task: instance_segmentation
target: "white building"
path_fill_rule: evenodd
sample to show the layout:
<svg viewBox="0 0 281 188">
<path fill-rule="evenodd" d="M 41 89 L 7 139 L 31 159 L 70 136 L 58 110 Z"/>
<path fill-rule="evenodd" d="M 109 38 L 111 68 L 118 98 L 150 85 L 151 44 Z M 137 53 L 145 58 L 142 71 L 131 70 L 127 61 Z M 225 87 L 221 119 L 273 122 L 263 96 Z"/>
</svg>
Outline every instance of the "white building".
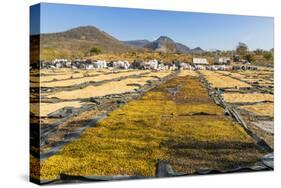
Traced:
<svg viewBox="0 0 281 188">
<path fill-rule="evenodd" d="M 144 68 L 147 69 L 152 69 L 157 70 L 158 66 L 158 62 L 155 58 L 154 60 L 151 60 L 147 62 L 144 62 Z"/>
<path fill-rule="evenodd" d="M 90 70 L 95 69 L 94 65 L 92 64 L 87 64 L 86 66 L 86 70 Z"/>
<path fill-rule="evenodd" d="M 100 61 L 93 62 L 93 65 L 94 67 L 99 69 L 100 68 L 107 68 L 107 62 L 105 60 L 101 61 L 103 60 L 98 60 Z"/>
<path fill-rule="evenodd" d="M 205 58 L 193 58 L 193 64 L 196 65 L 208 65 L 209 64 L 207 59 Z"/>
<path fill-rule="evenodd" d="M 195 65 L 194 69 L 197 70 L 206 70 L 206 66 L 200 65 Z"/>
<path fill-rule="evenodd" d="M 185 63 L 181 63 L 180 65 L 180 69 L 183 70 L 193 70 L 193 67 L 189 64 Z"/>
<path fill-rule="evenodd" d="M 214 60 L 214 64 L 222 65 L 223 64 L 229 64 L 231 60 L 229 57 L 216 57 Z"/>
<path fill-rule="evenodd" d="M 113 67 L 117 69 L 126 69 L 126 70 L 130 67 L 130 63 L 127 61 L 115 61 L 117 62 L 113 62 Z"/>
<path fill-rule="evenodd" d="M 176 71 L 177 67 L 174 63 L 171 67 L 170 65 L 170 70 L 174 71 L 175 69 Z"/>
<path fill-rule="evenodd" d="M 67 61 L 65 64 L 65 65 L 67 68 L 71 68 L 72 64 L 71 61 Z"/>
<path fill-rule="evenodd" d="M 69 61 L 66 59 L 56 59 L 52 61 L 52 63 L 54 67 L 55 68 L 59 68 L 66 67 L 66 63 Z"/>
<path fill-rule="evenodd" d="M 66 59 L 55 59 L 54 61 L 53 59 L 53 64 L 55 64 L 59 62 L 61 63 L 65 63 L 69 61 Z"/>
</svg>

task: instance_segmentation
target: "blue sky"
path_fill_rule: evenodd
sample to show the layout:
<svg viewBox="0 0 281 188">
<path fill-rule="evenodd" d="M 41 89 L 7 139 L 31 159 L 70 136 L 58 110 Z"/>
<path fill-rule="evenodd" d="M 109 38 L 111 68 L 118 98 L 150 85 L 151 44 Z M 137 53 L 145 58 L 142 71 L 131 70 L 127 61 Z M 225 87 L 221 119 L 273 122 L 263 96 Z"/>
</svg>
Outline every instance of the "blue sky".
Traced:
<svg viewBox="0 0 281 188">
<path fill-rule="evenodd" d="M 167 36 L 192 48 L 199 46 L 206 50 L 215 49 L 230 50 L 235 48 L 239 41 L 244 42 L 248 45 L 250 49 L 262 48 L 267 50 L 273 48 L 273 30 L 274 22 L 273 18 L 267 17 L 245 16 L 215 14 L 211 14 L 184 12 L 166 11 L 137 9 L 115 8 L 89 6 L 54 4 L 43 3 L 41 6 L 41 33 L 61 32 L 76 27 L 81 26 L 92 25 L 106 32 L 120 40 L 132 40 L 143 39 L 154 40 L 161 36 Z M 31 34 L 37 33 L 36 28 L 31 26 Z M 34 23 L 33 19 L 31 18 L 31 23 Z"/>
</svg>

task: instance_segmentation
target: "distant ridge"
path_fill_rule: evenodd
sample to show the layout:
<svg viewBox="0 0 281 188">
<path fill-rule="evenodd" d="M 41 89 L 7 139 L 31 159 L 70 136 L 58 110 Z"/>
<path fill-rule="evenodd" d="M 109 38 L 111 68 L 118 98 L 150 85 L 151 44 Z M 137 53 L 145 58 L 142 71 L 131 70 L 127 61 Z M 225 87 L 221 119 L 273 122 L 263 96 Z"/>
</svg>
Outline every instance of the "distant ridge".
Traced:
<svg viewBox="0 0 281 188">
<path fill-rule="evenodd" d="M 126 41 L 122 41 L 125 43 L 131 46 L 141 48 L 146 48 L 153 51 L 163 52 L 167 53 L 171 52 L 188 53 L 192 53 L 199 54 L 205 52 L 202 48 L 199 47 L 192 49 L 185 45 L 181 43 L 176 42 L 170 38 L 166 36 L 160 36 L 157 40 L 149 42 L 151 41 L 147 40 L 140 40 Z"/>
<path fill-rule="evenodd" d="M 202 48 L 198 47 L 197 47 L 193 49 L 192 48 L 191 53 L 200 54 L 205 52 Z"/>
<path fill-rule="evenodd" d="M 133 40 L 131 41 L 123 41 L 123 43 L 124 43 L 131 46 L 135 47 L 142 48 L 149 43 L 151 42 L 148 40 Z"/>
<path fill-rule="evenodd" d="M 185 44 L 178 43 L 174 41 L 170 38 L 166 36 L 160 36 L 158 39 L 144 46 L 146 48 L 157 51 L 164 52 L 176 52 L 185 53 L 189 53 L 190 49 L 190 48 L 184 45 Z"/>
<path fill-rule="evenodd" d="M 96 48 L 100 49 L 101 53 L 115 53 L 138 52 L 151 51 L 169 53 L 192 53 L 199 54 L 205 52 L 204 50 L 199 47 L 192 49 L 182 43 L 176 42 L 170 38 L 166 36 L 160 36 L 157 40 L 153 41 L 145 40 L 121 41 L 112 36 L 105 32 L 93 26 L 83 26 L 75 28 L 62 32 L 42 34 L 40 36 L 40 60 L 49 60 L 57 58 L 82 58 L 91 55 L 91 49 Z M 39 35 L 31 36 L 31 43 L 38 40 Z"/>
<path fill-rule="evenodd" d="M 177 52 L 178 51 L 184 53 L 190 53 L 190 50 L 192 50 L 188 47 L 180 43 L 176 43 Z"/>
<path fill-rule="evenodd" d="M 177 51 L 176 47 L 176 43 L 170 38 L 166 36 L 161 36 L 156 40 L 151 42 L 145 45 L 144 47 L 149 49 L 152 50 L 160 52 L 175 52 Z"/>
<path fill-rule="evenodd" d="M 42 59 L 50 59 L 55 56 L 67 57 L 84 56 L 92 49 L 90 48 L 96 47 L 100 49 L 102 53 L 120 53 L 133 51 L 137 50 L 134 47 L 127 45 L 105 32 L 100 30 L 93 26 L 82 26 L 84 27 L 79 27 L 62 32 L 46 34 L 42 34 L 40 39 Z"/>
</svg>

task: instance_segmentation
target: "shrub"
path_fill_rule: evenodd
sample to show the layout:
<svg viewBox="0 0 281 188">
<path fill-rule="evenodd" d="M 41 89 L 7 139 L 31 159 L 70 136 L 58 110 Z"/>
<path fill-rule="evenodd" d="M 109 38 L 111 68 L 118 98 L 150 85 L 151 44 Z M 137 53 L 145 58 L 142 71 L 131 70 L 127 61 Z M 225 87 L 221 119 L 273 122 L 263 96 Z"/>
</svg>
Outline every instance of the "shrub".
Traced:
<svg viewBox="0 0 281 188">
<path fill-rule="evenodd" d="M 90 50 L 90 54 L 92 55 L 99 54 L 101 53 L 101 49 L 97 47 L 92 47 Z"/>
<path fill-rule="evenodd" d="M 250 62 L 254 62 L 255 60 L 255 56 L 252 54 L 247 54 L 246 56 L 245 54 L 245 59 Z"/>
<path fill-rule="evenodd" d="M 263 56 L 266 60 L 270 60 L 273 59 L 273 56 L 271 52 L 265 52 L 263 55 Z"/>
</svg>

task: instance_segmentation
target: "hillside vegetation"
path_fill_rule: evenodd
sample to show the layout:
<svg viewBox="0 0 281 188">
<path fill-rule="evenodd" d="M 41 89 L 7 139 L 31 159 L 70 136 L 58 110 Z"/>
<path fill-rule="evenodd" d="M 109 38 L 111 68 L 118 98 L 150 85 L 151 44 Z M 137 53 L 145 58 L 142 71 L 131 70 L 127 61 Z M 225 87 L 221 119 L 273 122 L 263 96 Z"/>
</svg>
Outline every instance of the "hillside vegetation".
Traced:
<svg viewBox="0 0 281 188">
<path fill-rule="evenodd" d="M 83 27 L 79 27 L 63 32 L 47 34 L 42 34 L 40 40 L 40 60 L 50 60 L 56 58 L 79 58 L 84 57 L 91 54 L 91 50 L 94 48 L 100 49 L 100 53 L 120 53 L 124 52 L 137 51 L 137 49 L 123 43 L 115 38 L 104 32 L 92 26 L 87 26 Z"/>
<path fill-rule="evenodd" d="M 93 26 L 83 26 L 62 32 L 36 35 L 30 36 L 30 53 L 31 63 L 35 62 L 39 60 L 47 61 L 59 58 L 75 59 L 78 58 L 87 58 L 97 60 L 105 60 L 109 61 L 114 60 L 126 60 L 130 61 L 137 60 L 148 60 L 155 59 L 170 63 L 174 60 L 190 63 L 192 62 L 192 57 L 203 57 L 207 58 L 210 64 L 213 64 L 214 57 L 234 57 L 234 55 L 238 55 L 240 59 L 246 60 L 256 65 L 269 66 L 273 66 L 274 54 L 274 49 L 267 51 L 261 49 L 257 49 L 253 51 L 249 50 L 247 45 L 240 42 L 235 51 L 222 51 L 218 50 L 214 51 L 205 51 L 199 47 L 194 48 L 192 49 L 185 45 L 177 42 L 166 36 L 161 36 L 154 41 L 143 40 L 127 41 L 121 41 Z"/>
</svg>

